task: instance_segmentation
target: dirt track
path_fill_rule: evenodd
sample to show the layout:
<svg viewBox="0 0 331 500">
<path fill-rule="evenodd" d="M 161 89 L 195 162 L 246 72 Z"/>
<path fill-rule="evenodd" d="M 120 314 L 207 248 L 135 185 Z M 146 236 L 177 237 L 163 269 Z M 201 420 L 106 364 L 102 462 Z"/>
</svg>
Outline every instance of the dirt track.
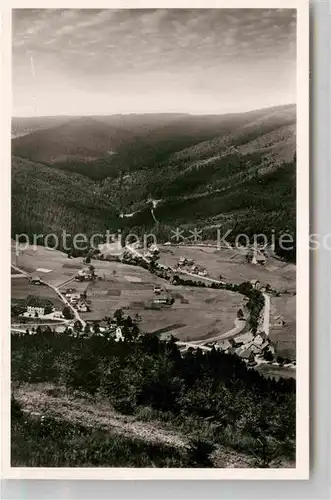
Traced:
<svg viewBox="0 0 331 500">
<path fill-rule="evenodd" d="M 36 418 L 43 416 L 51 416 L 56 419 L 82 425 L 86 427 L 103 429 L 112 433 L 132 438 L 136 438 L 152 444 L 160 443 L 177 448 L 185 449 L 188 445 L 190 436 L 182 434 L 175 429 L 167 428 L 161 422 L 155 421 L 150 422 L 140 421 L 134 416 L 128 416 L 117 413 L 107 404 L 89 399 L 70 396 L 62 389 L 57 389 L 53 386 L 44 384 L 25 384 L 13 390 L 14 396 L 22 405 L 23 411 Z M 254 457 L 247 456 L 219 445 L 214 454 L 214 463 L 216 467 L 229 468 L 252 467 L 252 461 Z M 56 395 L 52 394 L 53 390 L 57 391 Z"/>
</svg>

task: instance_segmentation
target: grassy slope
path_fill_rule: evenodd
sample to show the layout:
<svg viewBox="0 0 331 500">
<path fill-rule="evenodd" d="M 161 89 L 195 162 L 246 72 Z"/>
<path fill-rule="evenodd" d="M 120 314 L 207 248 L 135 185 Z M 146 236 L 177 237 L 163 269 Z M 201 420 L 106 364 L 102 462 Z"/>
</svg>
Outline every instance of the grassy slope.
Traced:
<svg viewBox="0 0 331 500">
<path fill-rule="evenodd" d="M 220 452 L 226 448 L 226 454 L 232 462 L 234 452 L 238 452 L 237 459 L 244 456 L 253 461 L 267 455 L 268 460 L 281 459 L 282 467 L 294 458 L 295 420 L 295 386 L 293 380 L 275 382 L 261 377 L 256 371 L 248 370 L 245 364 L 235 357 L 217 353 L 180 355 L 174 344 L 160 343 L 156 336 L 142 336 L 138 341 L 119 343 L 99 337 L 85 339 L 45 334 L 20 337 L 12 336 L 12 388 L 14 395 L 27 411 L 29 416 L 40 418 L 40 414 L 71 425 L 83 425 L 85 429 L 96 429 L 114 436 L 141 440 L 150 445 L 157 444 L 182 449 L 189 440 L 198 439 L 205 442 L 212 442 Z M 26 430 L 26 440 L 36 439 L 39 450 L 41 437 L 37 431 Z M 67 448 L 66 435 L 64 440 L 63 447 Z M 266 441 L 261 449 L 261 439 Z M 92 441 L 85 447 L 94 446 Z"/>
<path fill-rule="evenodd" d="M 187 451 L 190 445 L 189 436 L 158 420 L 145 420 L 149 413 L 147 409 L 138 416 L 129 416 L 118 413 L 105 401 L 98 401 L 86 395 L 71 395 L 64 389 L 48 384 L 22 384 L 13 391 L 24 412 L 24 420 L 13 419 L 12 431 L 12 461 L 14 466 L 98 466 L 165 467 L 187 467 Z M 218 445 L 213 455 L 213 464 L 217 467 L 253 467 L 254 457 Z M 40 425 L 42 416 L 52 420 L 52 425 L 45 431 L 46 426 Z M 49 440 L 49 446 L 45 445 Z"/>
<path fill-rule="evenodd" d="M 169 458 L 176 457 L 185 462 L 185 449 L 195 438 L 207 443 L 211 441 L 216 446 L 214 466 L 252 466 L 267 453 L 268 460 L 280 459 L 278 466 L 287 467 L 294 455 L 295 390 L 294 381 L 268 382 L 235 358 L 217 353 L 180 356 L 174 345 L 161 343 L 153 336 L 143 336 L 139 341 L 118 343 L 98 337 L 83 340 L 66 336 L 44 334 L 20 337 L 12 336 L 12 392 L 25 411 L 26 423 L 13 419 L 13 456 L 16 464 L 63 465 L 68 463 L 93 465 L 99 451 L 99 465 L 119 464 L 141 466 L 141 455 L 145 457 L 144 466 L 153 462 L 153 449 Z M 52 421 L 50 426 L 43 427 L 41 419 L 42 414 Z M 258 436 L 266 440 L 266 448 L 261 448 Z M 49 449 L 51 441 L 57 445 L 51 455 Z M 134 456 L 128 457 L 128 446 Z"/>
</svg>

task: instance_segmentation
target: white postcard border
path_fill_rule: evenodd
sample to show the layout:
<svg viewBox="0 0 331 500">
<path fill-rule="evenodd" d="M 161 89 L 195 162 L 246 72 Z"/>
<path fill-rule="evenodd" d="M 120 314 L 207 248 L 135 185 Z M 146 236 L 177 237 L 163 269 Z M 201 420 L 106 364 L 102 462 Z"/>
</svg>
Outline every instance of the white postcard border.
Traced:
<svg viewBox="0 0 331 500">
<path fill-rule="evenodd" d="M 3 332 L 1 336 L 1 430 L 2 438 L 1 455 L 2 477 L 21 479 L 106 479 L 118 480 L 175 479 L 201 480 L 220 479 L 282 479 L 309 479 L 309 473 L 309 4 L 307 0 L 173 0 L 153 2 L 152 0 L 78 0 L 55 0 L 27 2 L 23 0 L 13 0 L 9 7 L 2 7 L 1 60 L 2 77 L 1 82 L 1 131 L 0 135 L 3 173 L 1 185 L 2 222 L 3 232 L 8 238 L 8 245 L 2 245 L 1 258 L 4 270 L 3 274 L 0 301 Z M 297 172 L 297 378 L 296 468 L 291 469 L 184 469 L 90 468 L 19 468 L 10 466 L 10 334 L 10 320 L 8 312 L 10 308 L 10 207 L 11 193 L 10 189 L 11 95 L 11 8 L 185 8 L 297 8 L 297 160 L 299 166 Z"/>
</svg>

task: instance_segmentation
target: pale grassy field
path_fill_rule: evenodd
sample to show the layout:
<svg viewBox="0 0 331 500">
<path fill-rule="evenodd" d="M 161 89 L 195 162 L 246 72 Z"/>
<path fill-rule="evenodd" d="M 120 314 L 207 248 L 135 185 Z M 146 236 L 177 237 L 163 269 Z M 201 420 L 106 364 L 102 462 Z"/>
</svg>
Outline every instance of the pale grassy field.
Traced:
<svg viewBox="0 0 331 500">
<path fill-rule="evenodd" d="M 232 292 L 221 290 L 214 290 L 197 288 L 177 287 L 173 292 L 176 296 L 175 303 L 168 309 L 162 309 L 159 311 L 148 310 L 141 313 L 143 320 L 141 324 L 141 329 L 147 332 L 151 332 L 164 329 L 173 330 L 173 334 L 182 341 L 197 340 L 201 340 L 221 334 L 231 330 L 234 326 L 234 322 L 238 310 L 242 305 L 242 297 L 238 294 Z M 182 299 L 187 302 L 183 303 Z M 179 294 L 183 298 L 179 298 Z"/>
<path fill-rule="evenodd" d="M 105 316 L 111 316 L 117 308 L 124 308 L 125 312 L 133 317 L 138 313 L 142 319 L 140 326 L 141 331 L 148 333 L 160 330 L 173 330 L 177 337 L 183 340 L 207 338 L 227 331 L 233 328 L 235 318 L 238 310 L 242 305 L 242 297 L 238 294 L 223 290 L 216 290 L 176 286 L 171 286 L 163 280 L 156 278 L 143 269 L 137 268 L 116 263 L 111 263 L 111 267 L 116 271 L 116 275 L 110 272 L 111 277 L 104 281 L 99 281 L 89 284 L 87 291 L 88 298 L 91 302 L 91 312 L 82 314 L 82 318 L 93 320 L 101 319 Z M 151 301 L 155 296 L 153 290 L 155 284 L 160 284 L 164 290 L 171 294 L 175 298 L 175 302 L 172 306 L 164 307 L 159 310 L 150 308 Z"/>
<path fill-rule="evenodd" d="M 132 317 L 138 312 L 142 318 L 141 327 L 142 331 L 150 332 L 163 329 L 172 329 L 180 339 L 203 339 L 231 330 L 238 309 L 241 305 L 242 296 L 227 291 L 170 286 L 168 282 L 152 275 L 145 269 L 115 262 L 93 261 L 97 274 L 104 279 L 93 284 L 76 282 L 65 284 L 72 279 L 83 266 L 83 258 L 69 259 L 65 253 L 39 247 L 23 250 L 15 260 L 13 246 L 13 263 L 32 274 L 37 268 L 50 269 L 47 273 L 37 272 L 43 280 L 55 286 L 61 286 L 62 292 L 69 286 L 81 293 L 87 289 L 90 296 L 94 287 L 94 294 L 88 298 L 92 301 L 91 312 L 82 314 L 85 319 L 99 320 L 106 316 L 112 315 L 117 308 L 125 308 Z M 160 262 L 174 266 L 181 256 L 194 259 L 196 264 L 207 268 L 209 276 L 219 279 L 220 274 L 229 282 L 240 282 L 257 278 L 263 284 L 268 284 L 279 290 L 295 290 L 295 266 L 271 258 L 264 268 L 246 263 L 244 256 L 232 250 L 217 250 L 213 248 L 185 247 L 168 247 L 160 246 L 161 254 Z M 271 317 L 278 314 L 284 316 L 287 323 L 283 328 L 271 328 L 270 336 L 276 342 L 281 355 L 293 354 L 295 348 L 295 297 L 282 296 L 271 300 Z M 151 310 L 147 308 L 154 296 L 153 289 L 155 285 L 160 285 L 167 290 L 181 295 L 186 303 L 182 303 L 181 298 L 177 298 L 173 306 L 159 310 Z M 25 285 L 15 284 L 15 294 L 20 294 L 19 298 L 26 294 Z M 33 286 L 34 295 L 37 287 Z"/>
<path fill-rule="evenodd" d="M 77 271 L 83 267 L 82 258 L 69 259 L 65 253 L 55 250 L 48 249 L 42 246 L 38 246 L 34 248 L 32 246 L 26 250 L 22 249 L 17 257 L 15 257 L 15 248 L 12 246 L 12 262 L 18 267 L 30 273 L 36 273 L 46 282 L 54 286 L 60 286 L 61 283 L 73 278 L 77 273 Z M 40 268 L 50 270 L 50 272 L 35 271 Z"/>
<path fill-rule="evenodd" d="M 160 262 L 164 264 L 173 266 L 177 264 L 179 258 L 184 257 L 195 260 L 195 264 L 206 268 L 210 277 L 215 279 L 219 279 L 221 274 L 224 280 L 238 284 L 244 281 L 258 280 L 264 285 L 269 284 L 275 289 L 282 291 L 286 289 L 289 291 L 295 291 L 296 273 L 295 265 L 283 262 L 272 257 L 270 258 L 265 266 L 259 266 L 252 264 L 246 262 L 245 256 L 237 251 L 225 249 L 220 250 L 210 247 L 176 247 L 160 246 Z"/>
<path fill-rule="evenodd" d="M 58 296 L 53 290 L 46 286 L 39 285 L 35 285 L 31 284 L 27 278 L 14 279 L 15 278 L 11 280 L 11 297 L 12 301 L 26 299 L 29 294 L 34 296 L 51 300 L 55 308 L 60 309 L 63 307 L 63 303 Z"/>
<path fill-rule="evenodd" d="M 195 264 L 206 268 L 209 276 L 215 279 L 220 279 L 220 274 L 226 282 L 239 283 L 249 280 L 259 280 L 262 285 L 270 284 L 273 289 L 282 292 L 286 289 L 290 292 L 296 292 L 296 266 L 279 260 L 273 257 L 269 258 L 267 264 L 263 267 L 252 264 L 246 262 L 245 256 L 234 250 L 224 249 L 220 250 L 210 247 L 189 247 L 160 246 L 160 262 L 174 267 L 180 257 L 184 257 L 195 260 Z M 296 323 L 295 296 L 282 295 L 281 297 L 271 297 L 271 324 L 274 317 L 278 315 L 283 316 L 286 322 L 285 327 L 270 327 L 270 337 L 276 344 L 276 351 L 279 355 L 295 359 L 296 339 Z"/>
</svg>

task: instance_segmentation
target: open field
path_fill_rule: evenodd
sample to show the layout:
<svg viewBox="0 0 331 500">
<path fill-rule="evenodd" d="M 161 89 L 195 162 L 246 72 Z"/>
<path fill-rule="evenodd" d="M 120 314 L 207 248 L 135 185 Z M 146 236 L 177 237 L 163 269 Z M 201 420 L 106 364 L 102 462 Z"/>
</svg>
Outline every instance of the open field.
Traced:
<svg viewBox="0 0 331 500">
<path fill-rule="evenodd" d="M 266 364 L 262 364 L 255 368 L 256 369 L 262 374 L 266 377 L 273 378 L 277 380 L 281 378 L 291 378 L 296 379 L 296 371 L 297 370 L 279 366 L 275 366 L 265 363 Z"/>
<path fill-rule="evenodd" d="M 16 258 L 14 256 L 15 248 L 12 244 L 12 258 L 16 265 L 25 271 L 31 273 L 36 273 L 46 282 L 54 286 L 58 286 L 68 280 L 73 279 L 79 269 L 83 268 L 82 258 L 69 259 L 66 254 L 57 250 L 48 249 L 41 246 L 31 247 L 27 249 L 24 249 L 24 245 L 21 246 L 21 250 Z"/>
<path fill-rule="evenodd" d="M 296 297 L 286 296 L 281 297 L 272 297 L 271 302 L 270 334 L 269 332 L 270 338 L 275 344 L 276 354 L 285 358 L 287 357 L 292 360 L 296 360 Z M 280 316 L 285 320 L 285 325 L 281 326 L 275 326 L 275 317 Z"/>
<path fill-rule="evenodd" d="M 149 333 L 163 329 L 173 332 L 180 340 L 202 339 L 224 333 L 233 328 L 237 312 L 242 303 L 242 296 L 229 291 L 173 286 L 161 279 L 153 276 L 147 271 L 138 267 L 134 267 L 123 264 L 96 262 L 96 270 L 101 274 L 101 268 L 105 267 L 105 280 L 90 283 L 87 289 L 87 298 L 92 301 L 91 312 L 81 314 L 84 320 L 96 320 L 113 314 L 116 309 L 124 308 L 127 314 L 134 316 L 138 313 L 142 319 L 140 326 L 141 331 Z M 157 283 L 167 292 L 174 297 L 175 301 L 172 306 L 165 306 L 159 309 L 151 309 L 151 302 L 155 296 L 153 289 Z"/>
<path fill-rule="evenodd" d="M 182 287 L 178 286 L 175 290 L 172 290 L 175 302 L 169 309 L 165 308 L 158 311 L 151 310 L 143 311 L 141 315 L 143 319 L 141 325 L 141 331 L 151 332 L 167 327 L 167 330 L 172 332 L 174 336 L 183 341 L 198 340 L 204 340 L 225 333 L 234 327 L 234 322 L 238 310 L 242 304 L 242 296 L 229 291 Z"/>
<path fill-rule="evenodd" d="M 125 308 L 127 313 L 133 316 L 137 313 L 143 318 L 139 328 L 147 333 L 159 330 L 170 331 L 182 340 L 197 340 L 215 336 L 224 333 L 233 328 L 237 310 L 241 305 L 242 297 L 229 291 L 173 286 L 142 268 L 116 262 L 93 261 L 96 273 L 102 280 L 94 283 L 73 281 L 74 277 L 83 265 L 83 258 L 69 259 L 64 253 L 39 246 L 22 251 L 16 260 L 16 265 L 33 274 L 37 269 L 52 270 L 48 272 L 38 272 L 42 279 L 54 286 L 61 286 L 62 291 L 71 286 L 81 293 L 87 289 L 89 299 L 92 303 L 90 312 L 81 314 L 84 320 L 99 320 L 106 316 L 112 315 L 117 308 Z M 174 266 L 181 256 L 193 259 L 196 264 L 206 268 L 211 278 L 219 279 L 220 275 L 229 282 L 239 283 L 246 280 L 257 279 L 263 284 L 269 284 L 278 290 L 295 290 L 295 266 L 270 258 L 264 268 L 246 263 L 244 256 L 233 250 L 216 250 L 212 247 L 174 246 L 160 246 L 160 263 Z M 295 297 L 284 296 L 271 298 L 271 322 L 270 337 L 276 344 L 276 350 L 278 355 L 295 359 Z M 171 293 L 175 293 L 175 303 L 170 307 L 164 307 L 159 310 L 149 308 L 154 296 L 153 289 L 155 285 L 160 285 Z M 27 295 L 41 290 L 24 280 L 16 280 L 14 289 L 13 298 L 23 298 Z M 287 325 L 279 327 L 273 325 L 273 318 L 278 315 L 284 317 Z M 43 286 L 43 294 L 54 293 Z"/>
<path fill-rule="evenodd" d="M 32 295 L 38 297 L 48 299 L 52 301 L 56 309 L 60 309 L 64 306 L 62 302 L 58 296 L 53 290 L 48 287 L 44 285 L 34 285 L 29 282 L 28 278 L 24 278 L 20 279 L 11 279 L 11 296 L 12 302 L 19 301 L 26 299 L 28 295 Z"/>
<path fill-rule="evenodd" d="M 167 265 L 174 266 L 178 263 L 178 258 L 183 257 L 194 260 L 196 265 L 204 267 L 208 272 L 209 277 L 216 279 L 220 279 L 221 274 L 223 280 L 234 283 L 240 283 L 244 281 L 259 280 L 262 285 L 269 284 L 278 291 L 282 291 L 286 290 L 295 292 L 296 272 L 295 265 L 284 262 L 273 257 L 269 258 L 265 266 L 254 265 L 246 262 L 245 255 L 236 250 L 224 249 L 218 250 L 214 247 L 182 246 L 159 246 L 160 252 L 160 262 Z"/>
<path fill-rule="evenodd" d="M 114 262 L 92 261 L 97 275 L 103 278 L 101 281 L 91 282 L 87 284 L 87 298 L 92 301 L 90 312 L 80 314 L 84 320 L 98 320 L 106 316 L 112 315 L 117 308 L 129 308 L 135 314 L 143 308 L 144 301 L 154 298 L 153 288 L 157 284 L 164 288 L 169 284 L 166 281 L 152 275 L 146 270 L 142 268 Z M 79 291 L 79 283 L 74 282 L 71 286 Z"/>
</svg>

